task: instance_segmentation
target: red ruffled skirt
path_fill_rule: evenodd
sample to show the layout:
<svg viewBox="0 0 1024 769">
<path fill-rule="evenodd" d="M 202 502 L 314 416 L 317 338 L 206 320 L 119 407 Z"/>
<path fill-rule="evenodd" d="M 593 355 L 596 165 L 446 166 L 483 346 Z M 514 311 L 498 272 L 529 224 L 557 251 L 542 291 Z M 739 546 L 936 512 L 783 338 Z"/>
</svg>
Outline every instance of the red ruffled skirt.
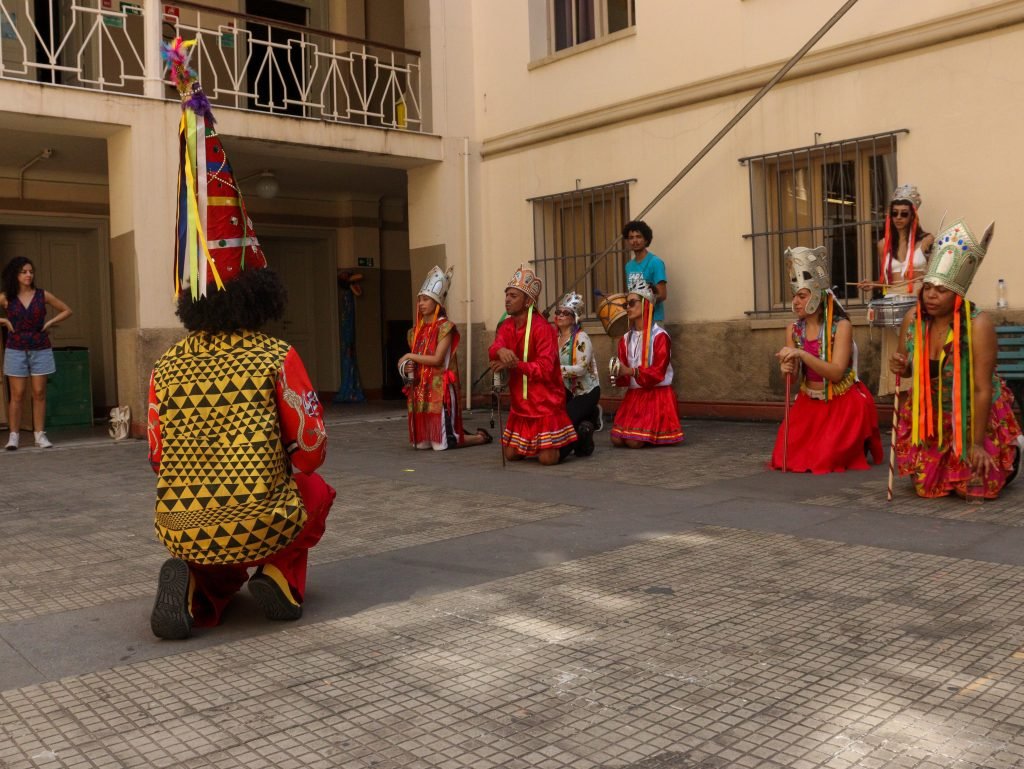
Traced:
<svg viewBox="0 0 1024 769">
<path fill-rule="evenodd" d="M 536 417 L 528 417 L 511 413 L 502 435 L 502 446 L 514 446 L 518 454 L 529 457 L 537 455 L 542 450 L 557 449 L 575 442 L 578 436 L 563 409 L 562 413 Z"/>
<path fill-rule="evenodd" d="M 865 453 L 870 452 L 874 464 L 880 464 L 884 458 L 881 442 L 877 410 L 872 396 L 864 384 L 857 380 L 847 392 L 827 401 L 810 398 L 801 391 L 790 408 L 786 469 L 790 472 L 809 472 L 820 474 L 850 470 L 865 470 L 870 468 Z M 770 464 L 771 469 L 782 470 L 786 439 L 784 423 L 779 429 Z"/>
<path fill-rule="evenodd" d="M 669 386 L 658 386 L 649 389 L 635 388 L 628 389 L 618 410 L 615 415 L 611 436 L 626 440 L 640 441 L 654 445 L 671 445 L 684 441 L 684 435 L 679 421 L 673 388 Z"/>
<path fill-rule="evenodd" d="M 920 445 L 912 445 L 912 398 L 905 398 L 900 410 L 896 446 L 897 463 L 900 475 L 911 475 L 918 496 L 929 498 L 941 497 L 954 493 L 964 495 L 969 481 L 973 474 L 969 464 L 953 452 L 949 438 L 953 434 L 951 413 L 945 409 L 943 415 L 943 435 L 948 444 L 939 448 L 935 435 Z M 1013 412 L 1014 397 L 1004 382 L 1000 382 L 1001 395 L 991 405 L 985 437 L 984 448 L 996 463 L 996 469 L 985 475 L 984 494 L 985 499 L 996 499 L 1005 485 L 1016 455 L 1017 437 L 1022 433 Z"/>
</svg>

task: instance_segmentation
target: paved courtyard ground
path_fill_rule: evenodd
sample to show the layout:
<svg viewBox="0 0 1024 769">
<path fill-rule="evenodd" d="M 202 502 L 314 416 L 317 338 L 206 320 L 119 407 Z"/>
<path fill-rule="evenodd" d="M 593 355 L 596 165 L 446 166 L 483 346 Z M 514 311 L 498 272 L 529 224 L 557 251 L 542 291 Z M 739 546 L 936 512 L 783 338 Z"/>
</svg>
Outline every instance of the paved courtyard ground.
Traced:
<svg viewBox="0 0 1024 769">
<path fill-rule="evenodd" d="M 153 480 L 141 441 L 113 442 L 98 433 L 54 435 L 56 448 L 0 455 L 0 768 L 9 769 L 164 767 L 371 769 L 461 768 L 686 769 L 727 767 L 1024 769 L 1024 482 L 992 504 L 918 500 L 903 480 L 892 503 L 885 502 L 885 469 L 820 477 L 784 475 L 764 470 L 776 425 L 685 421 L 686 444 L 657 450 L 611 450 L 603 432 L 595 456 L 546 469 L 532 462 L 501 466 L 497 445 L 440 454 L 408 450 L 401 412 L 385 408 L 331 408 L 331 450 L 323 475 L 340 492 L 323 541 L 313 554 L 306 614 L 297 624 L 267 623 L 243 589 L 222 626 L 183 642 L 157 641 L 147 620 L 164 551 L 152 532 Z M 469 415 L 466 426 L 486 426 L 489 413 Z"/>
</svg>

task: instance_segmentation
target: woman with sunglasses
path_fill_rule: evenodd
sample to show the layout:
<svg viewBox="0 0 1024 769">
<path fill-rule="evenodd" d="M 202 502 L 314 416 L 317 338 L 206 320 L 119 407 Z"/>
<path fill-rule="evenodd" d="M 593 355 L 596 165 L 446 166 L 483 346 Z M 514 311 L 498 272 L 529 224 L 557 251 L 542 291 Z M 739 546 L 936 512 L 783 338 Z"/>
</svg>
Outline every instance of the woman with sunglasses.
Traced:
<svg viewBox="0 0 1024 769">
<path fill-rule="evenodd" d="M 594 447 L 593 433 L 600 427 L 600 387 L 597 365 L 589 335 L 581 329 L 580 320 L 584 311 L 583 297 L 571 291 L 559 301 L 554 313 L 557 330 L 561 373 L 566 392 L 566 410 L 577 435 L 577 442 L 561 450 L 566 454 L 571 450 L 578 456 L 588 456 L 593 453 Z"/>
<path fill-rule="evenodd" d="M 628 388 L 616 414 L 610 440 L 615 447 L 639 448 L 680 443 L 684 438 L 677 411 L 675 395 L 672 386 L 671 341 L 668 333 L 652 319 L 657 292 L 638 272 L 628 275 L 626 311 L 631 328 L 619 342 L 617 364 L 612 363 L 614 385 Z"/>
<path fill-rule="evenodd" d="M 862 289 L 881 288 L 884 295 L 916 294 L 920 287 L 920 281 L 927 269 L 928 257 L 935 237 L 921 227 L 918 213 L 922 200 L 917 188 L 911 184 L 904 184 L 895 190 L 890 200 L 883 237 L 878 241 L 876 249 L 880 268 L 879 282 L 866 282 L 859 284 Z M 885 327 L 882 331 L 881 364 L 878 392 L 880 396 L 893 395 L 896 391 L 896 376 L 890 371 L 887 362 L 898 347 L 899 327 Z M 909 381 L 900 381 L 900 391 L 906 391 L 909 387 Z"/>
<path fill-rule="evenodd" d="M 824 248 L 795 247 L 786 251 L 794 297 L 791 306 L 798 319 L 787 328 L 785 344 L 776 355 L 782 375 L 795 378 L 799 391 L 778 434 L 770 464 L 772 469 L 794 472 L 825 473 L 868 469 L 866 454 L 870 453 L 875 464 L 881 463 L 883 457 L 877 411 L 871 394 L 856 374 L 856 348 L 853 341 L 852 326 L 833 291 Z"/>
</svg>

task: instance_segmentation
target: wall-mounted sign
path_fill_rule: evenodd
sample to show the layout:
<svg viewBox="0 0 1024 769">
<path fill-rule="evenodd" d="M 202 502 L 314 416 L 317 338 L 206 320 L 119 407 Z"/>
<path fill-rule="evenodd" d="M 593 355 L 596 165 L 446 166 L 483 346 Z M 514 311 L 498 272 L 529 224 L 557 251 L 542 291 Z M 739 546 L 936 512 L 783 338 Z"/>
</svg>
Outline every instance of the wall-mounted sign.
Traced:
<svg viewBox="0 0 1024 769">
<path fill-rule="evenodd" d="M 371 257 L 357 257 L 357 266 L 362 267 L 374 267 L 374 259 Z"/>
<path fill-rule="evenodd" d="M 180 18 L 180 8 L 173 5 L 165 4 L 163 7 L 163 12 L 164 16 L 171 16 L 176 18 Z"/>
<path fill-rule="evenodd" d="M 142 15 L 143 11 L 141 6 L 135 3 L 129 2 L 121 2 L 121 12 L 127 15 Z"/>
</svg>

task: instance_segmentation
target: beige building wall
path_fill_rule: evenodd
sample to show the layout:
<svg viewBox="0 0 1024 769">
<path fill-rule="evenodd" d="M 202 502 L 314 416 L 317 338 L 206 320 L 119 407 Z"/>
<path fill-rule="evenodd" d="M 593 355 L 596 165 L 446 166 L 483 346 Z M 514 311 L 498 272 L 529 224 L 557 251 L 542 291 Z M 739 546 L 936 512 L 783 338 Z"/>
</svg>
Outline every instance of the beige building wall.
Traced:
<svg viewBox="0 0 1024 769">
<path fill-rule="evenodd" d="M 941 220 L 962 217 L 979 233 L 991 220 L 997 220 L 997 235 L 970 294 L 981 306 L 993 307 L 997 277 L 1007 279 L 1012 307 L 1024 308 L 1024 273 L 1014 251 L 1024 232 L 1018 215 L 1015 148 L 1024 105 L 1024 79 L 1018 66 L 1024 38 L 1024 1 L 902 3 L 896 30 L 891 2 L 862 0 L 821 42 L 787 80 L 778 86 L 646 217 L 656 233 L 651 249 L 665 260 L 670 281 L 666 317 L 676 347 L 678 392 L 684 401 L 750 401 L 779 399 L 783 388 L 771 355 L 780 345 L 787 316 L 751 321 L 746 313 L 754 309 L 752 262 L 749 173 L 740 158 L 903 129 L 897 152 L 899 181 L 917 183 L 924 198 L 923 225 L 935 233 Z M 579 52 L 570 51 L 540 60 L 530 54 L 531 9 L 539 3 L 475 4 L 473 22 L 475 55 L 474 88 L 483 155 L 480 205 L 485 245 L 473 269 L 482 284 L 474 311 L 490 332 L 501 311 L 501 288 L 516 265 L 533 257 L 533 212 L 528 198 L 634 178 L 630 190 L 631 212 L 641 210 L 841 4 L 806 0 L 786 4 L 784 13 L 773 3 L 708 0 L 685 4 L 637 0 L 637 27 Z M 862 313 L 857 321 L 862 375 L 871 385 L 878 376 L 878 334 L 869 334 Z"/>
</svg>

